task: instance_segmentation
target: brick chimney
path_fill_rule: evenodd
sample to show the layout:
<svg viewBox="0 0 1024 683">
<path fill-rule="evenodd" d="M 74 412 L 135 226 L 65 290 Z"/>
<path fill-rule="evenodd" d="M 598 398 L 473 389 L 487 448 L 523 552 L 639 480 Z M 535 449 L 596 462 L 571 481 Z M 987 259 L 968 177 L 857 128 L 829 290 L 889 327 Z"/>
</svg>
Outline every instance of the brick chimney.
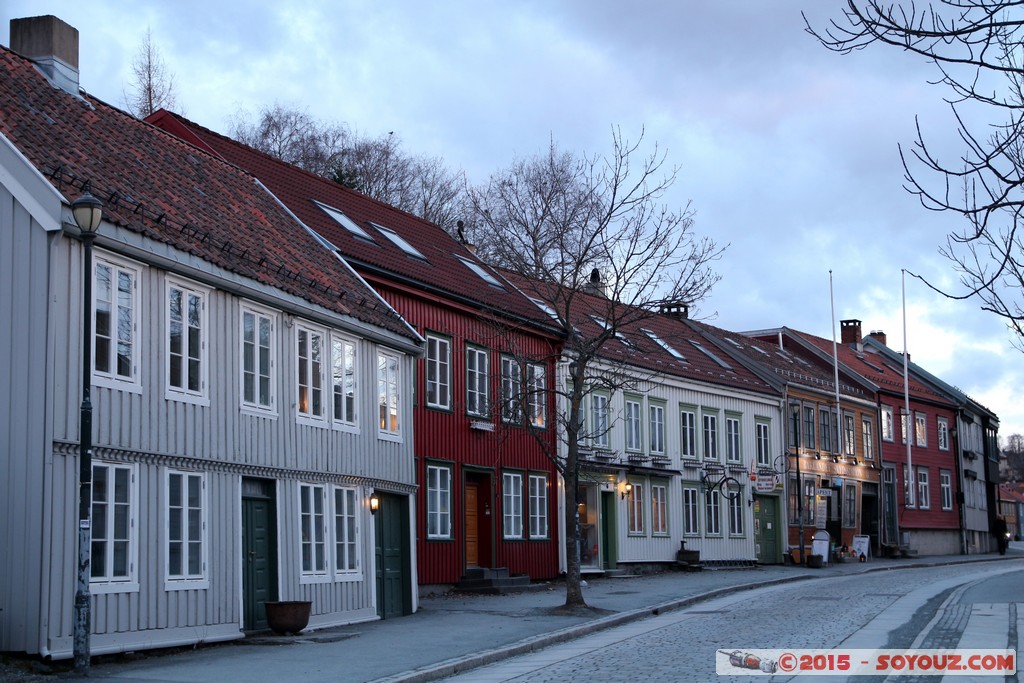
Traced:
<svg viewBox="0 0 1024 683">
<path fill-rule="evenodd" d="M 688 319 L 688 305 L 683 303 L 667 303 L 661 305 L 659 310 L 660 314 L 679 319 Z"/>
<path fill-rule="evenodd" d="M 862 339 L 861 321 L 854 319 L 840 320 L 841 332 L 841 343 L 845 345 L 859 345 Z"/>
<path fill-rule="evenodd" d="M 882 330 L 870 331 L 869 337 L 879 342 L 883 345 L 887 345 L 887 341 L 886 334 Z"/>
<path fill-rule="evenodd" d="M 47 15 L 27 18 L 15 19 L 10 20 L 10 48 L 15 52 L 32 61 L 40 72 L 55 86 L 79 98 L 79 31 L 53 15 Z"/>
</svg>

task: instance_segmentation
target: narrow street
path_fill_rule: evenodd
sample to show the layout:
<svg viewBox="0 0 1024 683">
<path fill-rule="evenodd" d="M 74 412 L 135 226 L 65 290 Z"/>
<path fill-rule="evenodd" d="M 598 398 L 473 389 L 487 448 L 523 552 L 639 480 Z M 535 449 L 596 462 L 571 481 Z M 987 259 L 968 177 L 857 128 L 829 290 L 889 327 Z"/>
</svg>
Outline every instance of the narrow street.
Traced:
<svg viewBox="0 0 1024 683">
<path fill-rule="evenodd" d="M 589 681 L 614 681 L 751 680 L 747 677 L 728 678 L 715 675 L 715 650 L 722 649 L 781 648 L 804 649 L 839 648 L 1021 648 L 1018 604 L 1024 579 L 1024 565 L 1012 563 L 939 567 L 834 577 L 731 595 L 608 630 L 448 679 L 455 681 Z M 796 677 L 777 675 L 771 680 L 789 680 Z M 885 680 L 881 678 L 858 677 L 856 681 Z M 814 680 L 808 676 L 800 676 L 798 680 Z"/>
</svg>

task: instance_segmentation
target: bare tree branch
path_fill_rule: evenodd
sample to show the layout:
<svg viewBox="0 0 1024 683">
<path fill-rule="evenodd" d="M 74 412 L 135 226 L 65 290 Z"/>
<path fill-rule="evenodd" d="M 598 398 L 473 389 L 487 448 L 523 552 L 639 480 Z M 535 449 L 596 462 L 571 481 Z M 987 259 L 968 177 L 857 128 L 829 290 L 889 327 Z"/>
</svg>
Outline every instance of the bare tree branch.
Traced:
<svg viewBox="0 0 1024 683">
<path fill-rule="evenodd" d="M 136 117 L 142 119 L 161 109 L 173 110 L 178 107 L 173 75 L 168 71 L 165 63 L 158 49 L 152 40 L 151 31 L 148 27 L 138 52 L 132 61 L 131 68 L 133 79 L 130 85 L 132 91 L 123 93 L 126 109 Z"/>
</svg>

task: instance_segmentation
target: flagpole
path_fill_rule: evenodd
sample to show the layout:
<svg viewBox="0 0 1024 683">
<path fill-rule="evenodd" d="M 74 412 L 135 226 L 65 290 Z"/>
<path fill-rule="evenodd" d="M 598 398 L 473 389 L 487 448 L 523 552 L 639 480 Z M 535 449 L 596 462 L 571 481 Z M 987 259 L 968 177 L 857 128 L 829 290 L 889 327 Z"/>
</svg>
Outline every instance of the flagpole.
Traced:
<svg viewBox="0 0 1024 683">
<path fill-rule="evenodd" d="M 905 269 L 901 269 L 901 281 L 903 310 L 903 338 L 904 342 L 903 357 L 903 377 L 904 385 L 906 448 L 907 470 L 906 476 L 907 480 L 907 497 L 906 504 L 909 508 L 914 506 L 916 497 L 916 476 L 913 469 L 911 448 L 912 434 L 912 415 L 910 409 L 909 393 L 908 350 L 906 315 Z"/>
<path fill-rule="evenodd" d="M 836 335 L 836 325 L 833 289 L 832 271 L 830 268 L 829 273 L 829 286 L 830 294 L 833 355 L 835 397 L 836 405 L 836 422 L 835 426 L 836 434 L 836 451 L 843 454 L 842 433 L 841 423 L 842 417 L 842 413 L 840 403 L 840 396 L 838 358 Z"/>
</svg>

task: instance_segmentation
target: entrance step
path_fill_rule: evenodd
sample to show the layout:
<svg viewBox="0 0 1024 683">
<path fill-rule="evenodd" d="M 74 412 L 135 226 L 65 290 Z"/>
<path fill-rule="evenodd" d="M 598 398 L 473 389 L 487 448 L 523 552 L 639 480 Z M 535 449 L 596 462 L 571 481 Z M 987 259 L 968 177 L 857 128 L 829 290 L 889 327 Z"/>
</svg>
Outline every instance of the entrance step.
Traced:
<svg viewBox="0 0 1024 683">
<path fill-rule="evenodd" d="M 467 568 L 466 572 L 455 587 L 456 591 L 463 592 L 489 594 L 498 594 L 521 591 L 531 586 L 530 578 L 527 574 L 510 575 L 507 568 Z"/>
</svg>

